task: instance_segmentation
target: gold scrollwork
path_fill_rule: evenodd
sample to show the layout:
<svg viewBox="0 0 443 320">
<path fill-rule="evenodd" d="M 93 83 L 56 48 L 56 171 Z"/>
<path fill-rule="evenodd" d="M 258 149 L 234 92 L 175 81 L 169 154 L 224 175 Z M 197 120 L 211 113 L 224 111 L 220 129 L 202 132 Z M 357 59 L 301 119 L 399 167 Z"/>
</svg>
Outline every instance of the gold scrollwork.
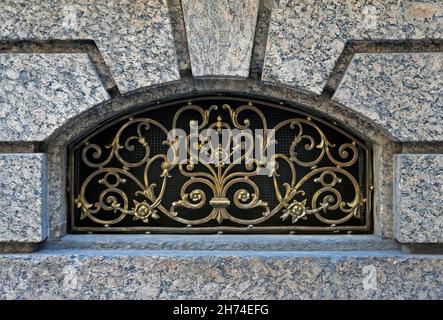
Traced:
<svg viewBox="0 0 443 320">
<path fill-rule="evenodd" d="M 236 150 L 245 148 L 245 144 L 237 144 L 228 150 L 220 146 L 212 156 L 211 161 L 203 164 L 205 170 L 198 169 L 193 163 L 182 164 L 177 161 L 178 153 L 177 140 L 168 140 L 168 129 L 161 123 L 149 118 L 130 118 L 118 129 L 111 143 L 103 147 L 94 143 L 86 143 L 81 151 L 81 159 L 86 166 L 95 170 L 85 178 L 75 199 L 75 203 L 80 212 L 80 220 L 89 219 L 98 224 L 106 227 L 116 225 L 128 216 L 149 225 L 153 219 L 166 217 L 187 226 L 198 226 L 215 219 L 221 225 L 226 219 L 235 224 L 251 226 L 259 224 L 279 215 L 282 224 L 295 225 L 311 216 L 327 226 L 342 224 L 354 217 L 359 219 L 361 207 L 366 201 L 361 191 L 359 182 L 346 168 L 354 165 L 359 160 L 359 151 L 354 141 L 337 146 L 330 141 L 318 124 L 308 117 L 287 119 L 274 126 L 274 131 L 287 130 L 293 133 L 293 139 L 286 154 L 276 153 L 268 163 L 255 159 L 240 169 L 235 163 L 224 163 Z M 229 104 L 213 105 L 206 109 L 190 102 L 178 110 L 173 117 L 171 130 L 179 129 L 178 124 L 180 117 L 188 111 L 197 112 L 200 116 L 198 129 L 213 128 L 219 130 L 223 128 L 249 129 L 251 121 L 248 117 L 240 121 L 239 115 L 246 110 L 255 114 L 264 133 L 268 130 L 268 120 L 261 110 L 251 103 L 242 105 L 234 109 Z M 166 137 L 162 143 L 174 149 L 174 160 L 169 159 L 166 153 L 153 154 L 145 136 L 154 126 Z M 269 181 L 278 203 L 273 206 L 261 199 L 260 186 L 252 179 L 264 168 L 268 169 Z M 187 178 L 181 187 L 180 198 L 168 204 L 163 201 L 169 184 L 174 183 L 173 172 Z M 241 219 L 231 214 L 230 206 L 243 210 L 260 209 L 261 215 L 250 218 L 245 214 Z M 143 156 L 134 163 L 122 156 L 122 148 L 126 153 L 135 150 L 136 144 L 144 150 Z M 144 197 L 143 201 L 130 200 L 135 196 L 126 194 L 121 187 L 130 181 L 138 187 L 135 195 Z M 191 215 L 181 214 L 182 210 L 199 210 L 206 206 L 212 208 L 205 217 L 193 219 Z M 87 188 L 94 181 L 104 188 L 96 199 L 89 199 Z M 353 200 L 344 200 L 339 187 L 344 184 L 352 188 Z M 318 187 L 309 200 L 303 187 L 309 181 Z M 283 165 L 289 168 L 290 175 L 282 184 L 278 168 Z M 226 122 L 219 113 L 215 122 L 210 123 L 211 114 L 224 110 L 230 115 Z M 203 152 L 203 145 L 210 137 L 199 135 L 195 148 Z M 310 160 L 301 160 L 297 151 L 301 149 L 314 155 Z M 297 177 L 297 166 L 309 168 L 309 172 L 301 177 Z M 151 172 L 157 172 L 161 182 L 159 185 L 150 181 Z M 131 168 L 143 168 L 143 176 L 136 176 L 131 172 Z M 124 135 L 127 129 L 135 126 L 136 135 Z M 96 215 L 100 212 L 109 212 L 109 220 Z M 263 150 L 270 146 L 264 137 Z M 206 186 L 212 193 L 203 190 L 201 186 Z M 326 166 L 321 165 L 326 159 L 330 165 Z M 187 149 L 189 157 L 192 150 Z M 190 133 L 187 142 L 192 138 Z"/>
</svg>

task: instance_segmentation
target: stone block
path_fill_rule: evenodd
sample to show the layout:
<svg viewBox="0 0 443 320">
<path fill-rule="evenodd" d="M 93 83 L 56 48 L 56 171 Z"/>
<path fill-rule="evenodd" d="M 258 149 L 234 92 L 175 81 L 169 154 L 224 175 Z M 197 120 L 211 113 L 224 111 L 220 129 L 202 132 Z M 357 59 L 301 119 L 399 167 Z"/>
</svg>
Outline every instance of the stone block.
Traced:
<svg viewBox="0 0 443 320">
<path fill-rule="evenodd" d="M 394 230 L 396 239 L 403 243 L 443 243 L 443 155 L 439 154 L 400 154 L 395 156 L 394 213 Z"/>
<path fill-rule="evenodd" d="M 443 257 L 439 255 L 406 255 L 401 253 L 361 252 L 342 252 L 316 253 L 282 252 L 164 251 L 127 250 L 83 251 L 68 250 L 55 252 L 41 251 L 34 254 L 0 255 L 0 299 L 245 299 L 249 300 L 276 299 L 443 299 L 442 290 Z"/>
<path fill-rule="evenodd" d="M 0 54 L 0 141 L 43 141 L 68 120 L 82 112 L 109 98 L 108 94 L 103 87 L 91 62 L 86 54 L 17 54 Z"/>
<path fill-rule="evenodd" d="M 199 77 L 239 77 L 244 78 L 248 77 L 259 4 L 259 0 L 222 0 L 218 1 L 206 0 L 183 0 L 182 3 L 193 75 Z"/>
<path fill-rule="evenodd" d="M 23 242 L 36 243 L 40 242 L 46 238 L 46 227 L 47 223 L 46 210 L 47 191 L 46 182 L 46 169 L 45 156 L 42 154 L 0 154 L 0 242 Z"/>
<path fill-rule="evenodd" d="M 333 101 L 344 105 L 362 117 L 367 119 L 390 136 L 394 140 L 405 142 L 430 141 L 443 141 L 443 53 L 384 53 L 382 54 L 356 54 L 353 59 L 336 92 L 333 97 Z"/>
</svg>

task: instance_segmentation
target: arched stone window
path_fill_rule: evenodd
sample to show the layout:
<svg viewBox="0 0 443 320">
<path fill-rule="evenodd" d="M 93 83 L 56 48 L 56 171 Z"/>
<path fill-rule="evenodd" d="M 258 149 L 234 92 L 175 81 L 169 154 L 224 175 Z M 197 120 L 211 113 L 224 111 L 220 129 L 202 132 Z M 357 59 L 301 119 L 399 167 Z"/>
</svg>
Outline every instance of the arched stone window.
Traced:
<svg viewBox="0 0 443 320">
<path fill-rule="evenodd" d="M 368 143 L 336 122 L 311 113 L 300 106 L 250 96 L 230 94 L 196 95 L 165 102 L 153 106 L 141 105 L 104 123 L 98 125 L 69 145 L 69 220 L 71 232 L 233 233 L 359 233 L 371 231 L 371 151 Z"/>
</svg>

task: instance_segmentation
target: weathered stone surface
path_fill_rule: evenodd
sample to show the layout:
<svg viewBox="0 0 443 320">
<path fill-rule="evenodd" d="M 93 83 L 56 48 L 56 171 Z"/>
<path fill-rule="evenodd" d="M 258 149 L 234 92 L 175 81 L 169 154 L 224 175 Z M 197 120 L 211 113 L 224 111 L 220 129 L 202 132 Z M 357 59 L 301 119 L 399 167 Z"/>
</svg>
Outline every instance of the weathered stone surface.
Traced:
<svg viewBox="0 0 443 320">
<path fill-rule="evenodd" d="M 250 70 L 254 72 L 262 72 L 266 50 L 266 45 L 268 38 L 269 27 L 269 23 L 274 5 L 275 0 L 261 0 L 257 16 L 257 20 L 255 34 L 254 42 L 251 60 L 251 65 Z"/>
<path fill-rule="evenodd" d="M 432 0 L 424 2 L 413 1 L 381 0 L 369 1 L 365 0 L 349 1 L 340 1 L 324 0 L 319 3 L 312 0 L 293 1 L 289 0 L 282 0 L 273 11 L 267 46 L 267 53 L 263 73 L 263 80 L 300 88 L 317 94 L 321 92 L 336 61 L 343 49 L 347 40 L 394 40 L 417 39 L 438 39 L 443 37 L 443 3 L 439 0 Z"/>
<path fill-rule="evenodd" d="M 169 14 L 176 48 L 179 65 L 180 70 L 187 70 L 191 68 L 190 64 L 190 60 L 186 35 L 186 30 L 184 22 L 183 12 L 181 4 L 181 0 L 169 0 Z"/>
<path fill-rule="evenodd" d="M 45 139 L 70 118 L 108 98 L 108 94 L 102 86 L 93 67 L 86 54 L 0 54 L 0 141 L 41 141 Z"/>
<path fill-rule="evenodd" d="M 404 243 L 443 243 L 443 155 L 439 154 L 401 154 L 395 156 L 395 177 L 396 179 L 394 197 L 394 229 L 397 240 Z"/>
<path fill-rule="evenodd" d="M 50 250 L 80 249 L 101 250 L 111 249 L 142 250 L 202 250 L 211 251 L 215 250 L 232 251 L 338 251 L 359 250 L 363 251 L 386 250 L 397 250 L 401 248 L 400 244 L 392 239 L 382 239 L 374 235 L 324 235 L 320 236 L 316 235 L 272 235 L 268 234 L 246 235 L 180 235 L 176 234 L 172 236 L 159 234 L 141 235 L 112 235 L 108 234 L 78 235 L 70 234 L 56 240 L 45 241 L 44 248 Z"/>
<path fill-rule="evenodd" d="M 373 193 L 374 197 L 372 202 L 373 206 L 372 210 L 373 214 L 374 234 L 381 236 L 383 238 L 394 239 L 393 230 L 393 203 L 394 165 L 393 160 L 394 154 L 402 152 L 401 146 L 391 142 L 386 142 L 388 143 L 373 144 L 373 156 L 373 182 L 374 188 Z"/>
<path fill-rule="evenodd" d="M 272 299 L 324 299 L 328 298 L 347 299 L 367 298 L 396 299 L 439 299 L 443 298 L 442 289 L 443 257 L 439 255 L 407 255 L 396 253 L 382 255 L 378 253 L 315 253 L 281 252 L 267 253 L 259 252 L 249 253 L 245 252 L 153 251 L 88 251 L 82 252 L 69 250 L 64 252 L 41 252 L 34 254 L 0 255 L 0 299 L 58 299 L 65 298 L 88 299 Z"/>
<path fill-rule="evenodd" d="M 0 242 L 7 242 L 11 241 L 20 242 L 31 242 L 35 243 L 44 240 L 46 236 L 46 199 L 47 195 L 46 186 L 46 169 L 45 156 L 42 154 L 0 154 Z"/>
<path fill-rule="evenodd" d="M 193 76 L 248 77 L 259 3 L 259 0 L 223 0 L 219 1 L 183 0 L 182 3 Z"/>
<path fill-rule="evenodd" d="M 0 40 L 17 40 L 21 39 L 32 40 L 69 39 L 91 39 L 96 42 L 120 89 L 124 92 L 148 85 L 172 81 L 179 79 L 179 74 L 175 49 L 168 13 L 168 6 L 166 0 L 137 0 L 133 1 L 103 0 L 96 1 L 74 0 L 52 0 L 48 1 L 32 0 L 6 0 L 1 2 L 0 19 Z"/>
<path fill-rule="evenodd" d="M 333 100 L 346 106 L 360 115 L 368 119 L 387 133 L 395 140 L 402 141 L 443 141 L 443 53 L 407 53 L 385 54 L 359 54 L 355 55 L 339 87 L 334 95 Z"/>
</svg>

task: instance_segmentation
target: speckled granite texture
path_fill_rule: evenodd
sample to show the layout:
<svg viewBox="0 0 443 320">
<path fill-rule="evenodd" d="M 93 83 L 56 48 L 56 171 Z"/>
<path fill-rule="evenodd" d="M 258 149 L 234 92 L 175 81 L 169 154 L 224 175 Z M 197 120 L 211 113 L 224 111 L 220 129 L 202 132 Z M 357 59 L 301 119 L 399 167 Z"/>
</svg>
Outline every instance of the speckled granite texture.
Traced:
<svg viewBox="0 0 443 320">
<path fill-rule="evenodd" d="M 44 240 L 46 236 L 46 169 L 45 154 L 0 154 L 0 242 L 6 242 L 10 241 L 35 243 Z"/>
<path fill-rule="evenodd" d="M 267 46 L 267 52 L 263 72 L 263 80 L 303 89 L 317 94 L 321 93 L 328 77 L 347 40 L 377 40 L 438 39 L 443 37 L 443 3 L 439 0 L 433 0 L 424 2 L 414 1 L 380 0 L 369 1 L 365 0 L 349 1 L 341 1 L 325 0 L 321 1 L 305 0 L 296 1 L 288 0 L 281 0 L 273 11 Z"/>
<path fill-rule="evenodd" d="M 443 283 L 443 257 L 395 254 L 353 253 L 346 254 L 338 252 L 309 254 L 276 252 L 272 253 L 255 252 L 251 253 L 202 252 L 132 251 L 87 251 L 83 253 L 72 251 L 55 253 L 42 252 L 35 254 L 7 255 L 0 256 L 0 298 L 5 299 L 161 299 L 337 299 L 379 298 L 388 299 L 441 299 Z"/>
<path fill-rule="evenodd" d="M 389 54 L 356 54 L 332 100 L 344 105 L 375 124 L 390 135 L 394 140 L 403 141 L 443 141 L 443 53 L 393 53 Z"/>
<path fill-rule="evenodd" d="M 95 1 L 73 0 L 50 0 L 46 1 L 34 0 L 3 0 L 0 5 L 0 40 L 16 40 L 23 39 L 30 40 L 71 39 L 91 39 L 96 42 L 121 91 L 125 92 L 136 88 L 179 79 L 177 59 L 168 13 L 168 6 L 166 0 L 101 0 Z"/>
<path fill-rule="evenodd" d="M 108 95 L 97 76 L 93 67 L 86 54 L 0 54 L 0 141 L 41 141 L 47 138 L 67 120 L 104 100 L 108 99 Z"/>
<path fill-rule="evenodd" d="M 443 299 L 442 213 L 443 171 L 443 75 L 442 71 L 443 3 L 438 0 L 415 1 L 379 0 L 331 1 L 293 0 L 96 0 L 3 0 L 0 4 L 0 251 L 0 299 L 164 299 L 169 298 L 202 299 Z M 353 130 L 373 144 L 373 234 L 287 236 L 195 235 L 67 235 L 67 144 L 110 118 L 141 104 L 155 105 L 164 99 L 209 92 L 247 93 L 301 106 Z M 420 52 L 422 47 L 427 53 L 375 53 L 396 50 Z M 110 93 L 105 91 L 94 67 L 98 70 Z M 369 40 L 364 42 L 354 42 L 343 52 L 346 41 Z M 355 55 L 346 72 L 345 67 L 355 52 L 369 52 Z M 415 153 L 398 155 L 394 169 L 394 153 Z M 332 70 L 336 70 L 322 94 Z M 335 86 L 345 72 L 340 87 Z"/>
<path fill-rule="evenodd" d="M 248 77 L 259 2 L 258 0 L 222 0 L 218 1 L 206 0 L 182 0 L 182 4 L 187 34 L 188 43 L 193 75 L 198 76 L 244 77 Z"/>
<path fill-rule="evenodd" d="M 396 182 L 394 195 L 395 199 L 394 204 L 395 234 L 398 241 L 405 243 L 443 243 L 443 155 L 429 154 L 402 154 L 395 157 Z"/>
</svg>

